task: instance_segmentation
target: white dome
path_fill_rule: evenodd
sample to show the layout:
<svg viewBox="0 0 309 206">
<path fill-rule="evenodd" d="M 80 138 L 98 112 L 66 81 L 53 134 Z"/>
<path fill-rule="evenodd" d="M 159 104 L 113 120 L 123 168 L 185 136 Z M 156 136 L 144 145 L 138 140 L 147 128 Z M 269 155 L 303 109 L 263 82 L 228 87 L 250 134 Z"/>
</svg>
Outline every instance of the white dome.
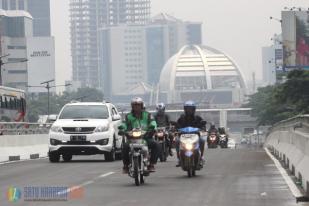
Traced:
<svg viewBox="0 0 309 206">
<path fill-rule="evenodd" d="M 160 93 L 166 94 L 168 99 L 173 99 L 172 102 L 179 100 L 181 102 L 184 98 L 177 98 L 178 93 L 201 91 L 233 91 L 246 88 L 245 82 L 242 73 L 232 59 L 223 53 L 215 49 L 206 46 L 186 45 L 175 55 L 168 60 L 163 69 L 160 76 L 160 84 L 159 82 Z"/>
</svg>

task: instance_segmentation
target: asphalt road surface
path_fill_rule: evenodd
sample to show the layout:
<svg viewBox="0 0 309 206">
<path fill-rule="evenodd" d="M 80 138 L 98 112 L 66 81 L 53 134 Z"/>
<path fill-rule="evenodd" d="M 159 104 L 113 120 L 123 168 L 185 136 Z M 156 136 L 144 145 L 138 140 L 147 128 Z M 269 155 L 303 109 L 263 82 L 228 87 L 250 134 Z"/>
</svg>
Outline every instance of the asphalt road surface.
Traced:
<svg viewBox="0 0 309 206">
<path fill-rule="evenodd" d="M 263 149 L 255 149 L 241 148 L 239 149 L 208 149 L 206 153 L 206 165 L 204 169 L 198 172 L 196 177 L 188 178 L 185 172 L 175 166 L 175 158 L 171 158 L 165 163 L 158 163 L 156 167 L 157 172 L 151 174 L 146 180 L 146 185 L 135 187 L 133 179 L 121 173 L 122 161 L 117 161 L 112 163 L 103 161 L 103 156 L 75 156 L 70 163 L 49 163 L 48 159 L 44 159 L 13 163 L 0 165 L 0 187 L 1 197 L 0 206 L 13 205 L 46 205 L 117 206 L 178 206 L 182 205 L 199 206 L 292 206 L 297 205 L 295 200 L 284 180 L 272 161 L 267 155 Z M 51 187 L 68 187 L 76 195 L 68 198 L 64 201 L 25 201 L 24 192 L 30 187 L 40 188 Z M 7 193 L 10 187 L 19 188 L 21 196 L 17 196 L 16 202 L 12 202 Z M 60 194 L 64 194 L 70 190 L 62 190 Z M 303 203 L 299 205 L 309 205 Z"/>
</svg>

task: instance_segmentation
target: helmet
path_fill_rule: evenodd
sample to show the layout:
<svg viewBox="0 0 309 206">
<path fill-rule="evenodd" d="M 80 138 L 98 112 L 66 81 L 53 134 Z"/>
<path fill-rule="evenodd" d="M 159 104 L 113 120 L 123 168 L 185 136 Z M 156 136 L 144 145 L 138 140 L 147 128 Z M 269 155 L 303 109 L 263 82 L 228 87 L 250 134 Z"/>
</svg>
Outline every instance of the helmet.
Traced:
<svg viewBox="0 0 309 206">
<path fill-rule="evenodd" d="M 158 105 L 157 103 L 156 109 L 157 111 L 161 111 L 161 112 L 165 111 L 165 104 L 163 103 L 159 103 Z"/>
<path fill-rule="evenodd" d="M 132 99 L 131 102 L 131 106 L 136 105 L 134 104 L 139 104 L 143 107 L 142 108 L 144 107 L 144 103 L 142 98 L 138 97 L 136 97 Z"/>
<path fill-rule="evenodd" d="M 184 104 L 184 111 L 186 115 L 194 115 L 196 107 L 196 106 L 195 102 L 191 101 L 186 101 Z"/>
<path fill-rule="evenodd" d="M 196 105 L 195 102 L 190 100 L 191 101 L 186 101 L 184 104 L 184 109 L 189 108 L 193 108 L 195 110 L 196 109 Z"/>
</svg>

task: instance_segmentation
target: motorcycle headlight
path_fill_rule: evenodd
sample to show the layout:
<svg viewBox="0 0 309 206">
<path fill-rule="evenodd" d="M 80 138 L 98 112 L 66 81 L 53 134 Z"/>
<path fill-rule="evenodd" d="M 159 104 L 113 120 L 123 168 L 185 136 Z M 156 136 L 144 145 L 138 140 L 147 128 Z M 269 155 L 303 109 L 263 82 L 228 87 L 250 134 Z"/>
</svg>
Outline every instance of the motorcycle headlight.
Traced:
<svg viewBox="0 0 309 206">
<path fill-rule="evenodd" d="M 186 151 L 187 150 L 192 150 L 193 148 L 193 144 L 185 144 Z"/>
<path fill-rule="evenodd" d="M 62 133 L 63 131 L 62 127 L 58 126 L 52 126 L 50 130 L 53 132 L 58 133 Z"/>
<path fill-rule="evenodd" d="M 133 133 L 132 131 L 132 136 L 135 138 L 137 138 L 141 136 L 142 134 L 142 132 L 140 131 L 134 131 Z"/>
<path fill-rule="evenodd" d="M 163 137 L 164 136 L 163 132 L 158 132 L 160 133 L 157 133 L 158 138 L 159 137 Z"/>
<path fill-rule="evenodd" d="M 105 125 L 103 126 L 99 126 L 93 131 L 96 132 L 103 132 L 108 131 L 109 127 L 109 125 Z"/>
</svg>

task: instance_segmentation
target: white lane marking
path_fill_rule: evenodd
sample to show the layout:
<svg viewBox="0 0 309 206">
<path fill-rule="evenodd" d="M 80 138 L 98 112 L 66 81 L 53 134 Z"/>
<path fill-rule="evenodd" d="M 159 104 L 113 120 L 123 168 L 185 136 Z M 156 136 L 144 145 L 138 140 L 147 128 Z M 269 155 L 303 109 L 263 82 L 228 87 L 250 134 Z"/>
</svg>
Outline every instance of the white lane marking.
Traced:
<svg viewBox="0 0 309 206">
<path fill-rule="evenodd" d="M 33 161 L 45 159 L 49 158 L 47 157 L 39 157 L 41 158 L 31 159 L 27 159 L 12 161 L 0 162 L 0 165 L 2 165 L 16 163 L 29 161 Z"/>
<path fill-rule="evenodd" d="M 116 172 L 108 172 L 110 173 L 103 174 L 98 177 L 98 178 L 102 178 L 106 177 L 115 173 Z"/>
<path fill-rule="evenodd" d="M 87 181 L 79 185 L 71 187 L 66 190 L 61 191 L 56 194 L 61 195 L 72 192 L 73 191 L 79 189 L 83 187 L 94 183 L 95 181 L 96 180 L 102 178 L 104 178 L 111 175 L 115 173 L 116 172 L 107 172 L 109 173 L 102 174 L 99 176 L 93 179 L 94 180 Z"/>
<path fill-rule="evenodd" d="M 286 171 L 281 165 L 279 161 L 271 154 L 267 148 L 264 148 L 269 157 L 272 159 L 276 166 L 279 171 L 287 184 L 290 190 L 294 196 L 294 197 L 298 197 L 302 196 L 302 193 L 300 191 L 289 176 Z"/>
</svg>

